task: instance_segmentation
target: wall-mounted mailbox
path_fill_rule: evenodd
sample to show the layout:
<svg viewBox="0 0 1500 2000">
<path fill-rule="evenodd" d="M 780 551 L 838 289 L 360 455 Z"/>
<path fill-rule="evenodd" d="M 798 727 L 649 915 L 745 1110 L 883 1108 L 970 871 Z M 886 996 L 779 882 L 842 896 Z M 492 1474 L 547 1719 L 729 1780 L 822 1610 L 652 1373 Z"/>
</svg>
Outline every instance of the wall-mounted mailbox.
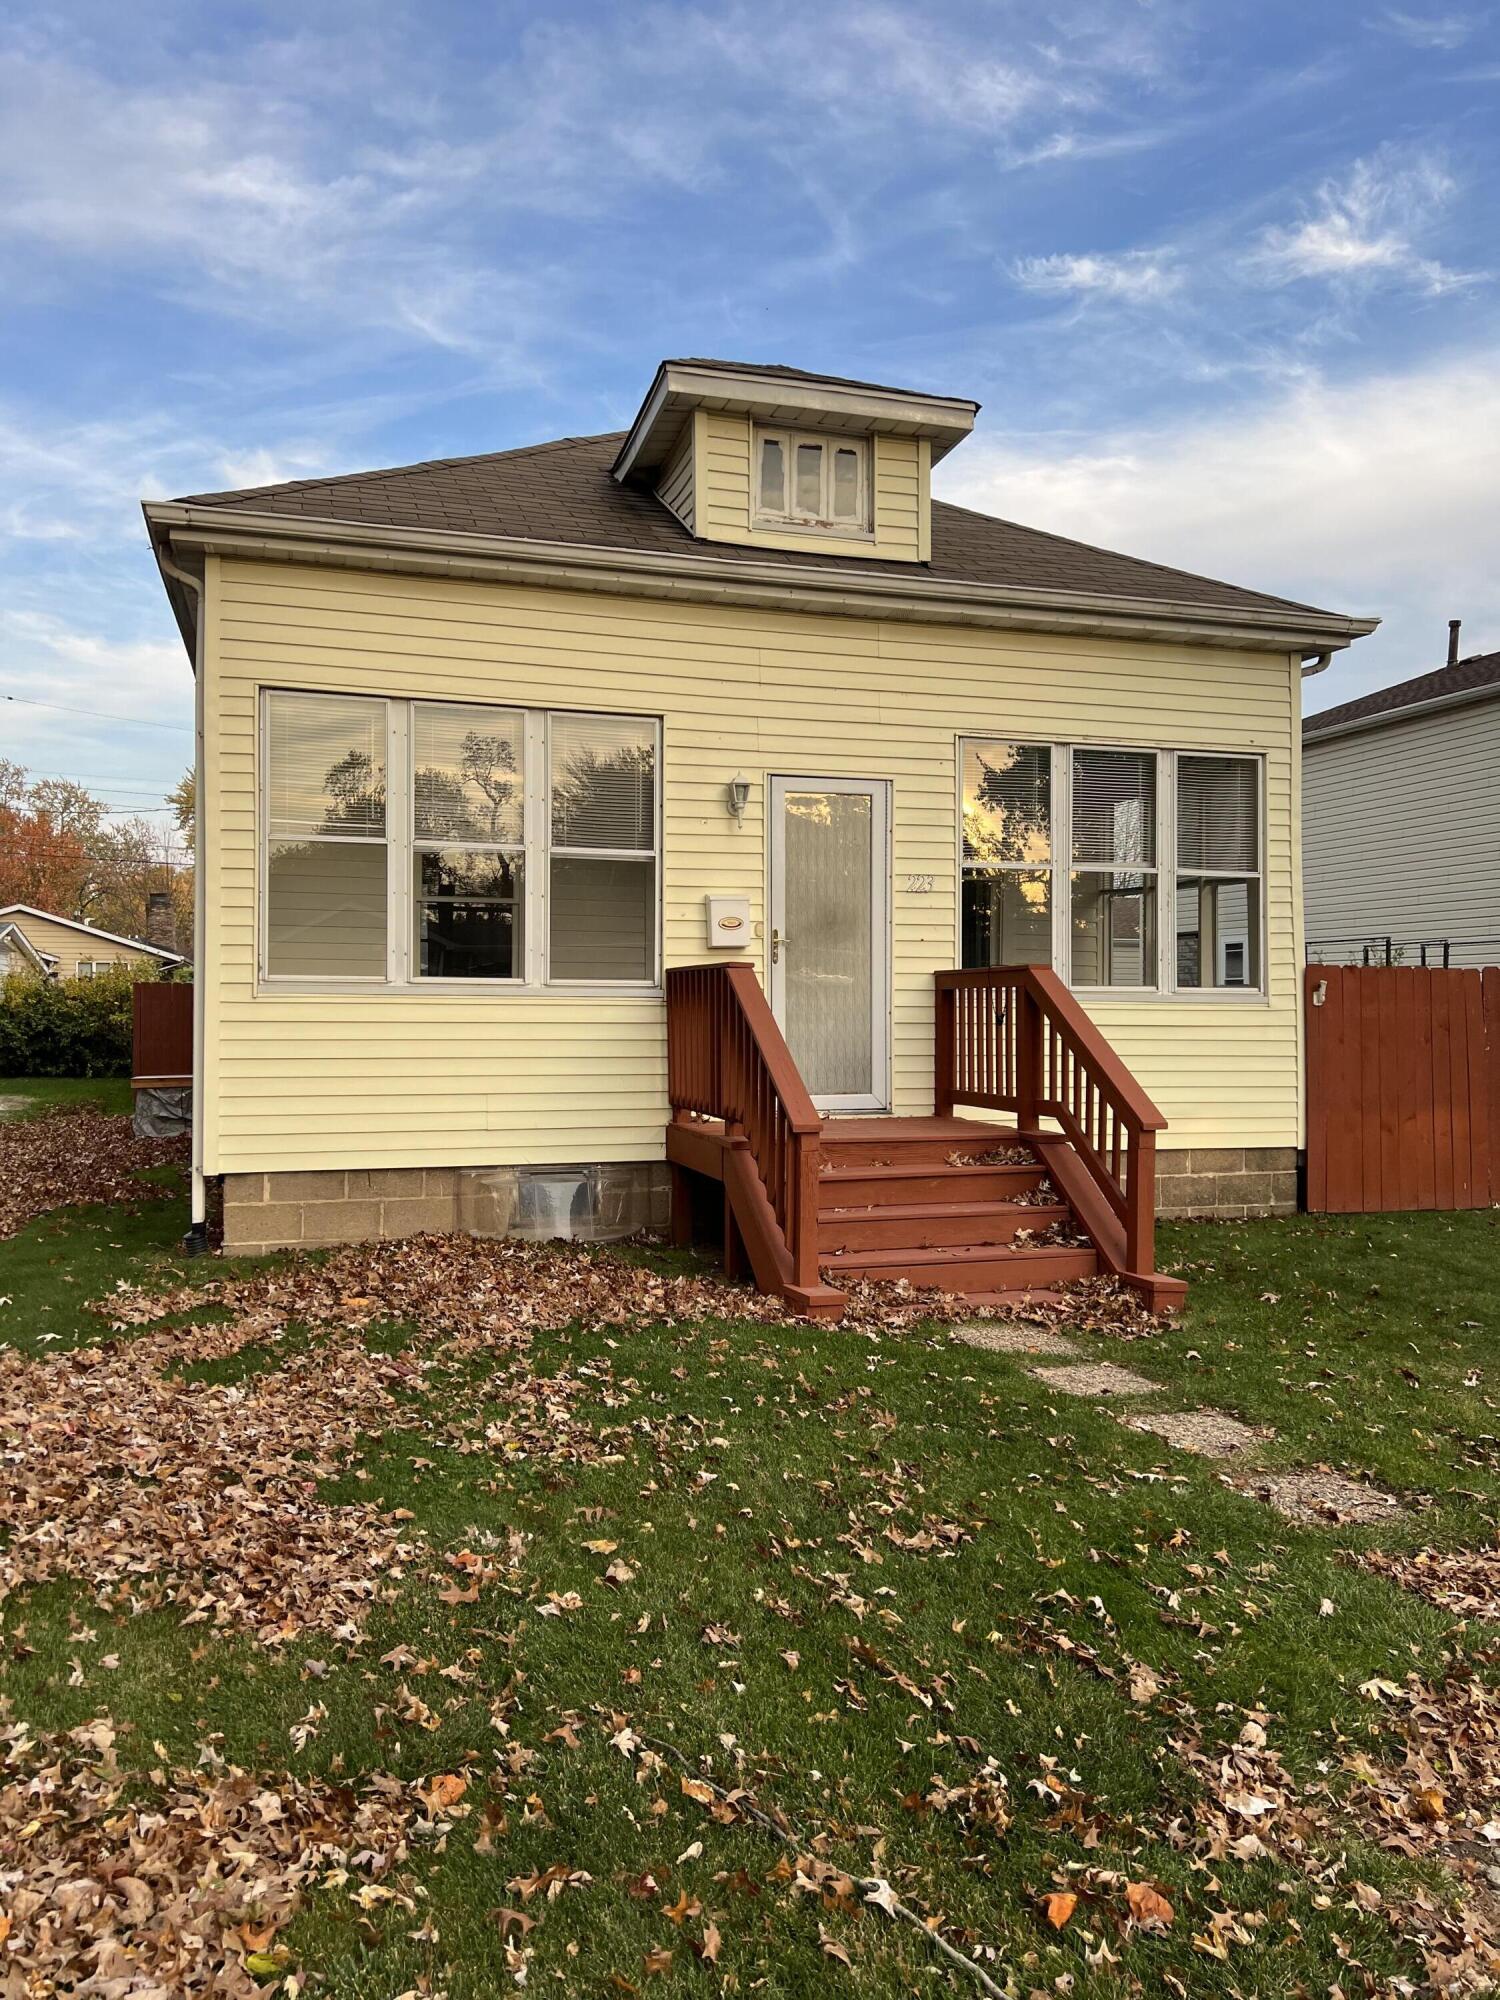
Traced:
<svg viewBox="0 0 1500 2000">
<path fill-rule="evenodd" d="M 712 949 L 747 949 L 752 942 L 749 897 L 708 894 L 705 898 L 707 945 Z"/>
</svg>

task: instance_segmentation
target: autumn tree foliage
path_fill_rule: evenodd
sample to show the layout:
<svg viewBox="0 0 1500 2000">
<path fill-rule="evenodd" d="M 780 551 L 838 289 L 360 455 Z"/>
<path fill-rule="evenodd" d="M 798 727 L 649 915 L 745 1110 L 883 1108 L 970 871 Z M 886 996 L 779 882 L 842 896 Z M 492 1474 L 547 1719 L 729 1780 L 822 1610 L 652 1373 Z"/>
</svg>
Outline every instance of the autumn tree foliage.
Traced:
<svg viewBox="0 0 1500 2000">
<path fill-rule="evenodd" d="M 191 949 L 192 873 L 174 860 L 166 830 L 145 816 L 114 818 L 86 788 L 66 779 L 32 779 L 22 765 L 0 759 L 0 907 L 18 902 L 61 916 L 74 918 L 123 936 L 147 937 L 150 894 L 166 890 L 172 897 L 179 951 Z"/>
</svg>

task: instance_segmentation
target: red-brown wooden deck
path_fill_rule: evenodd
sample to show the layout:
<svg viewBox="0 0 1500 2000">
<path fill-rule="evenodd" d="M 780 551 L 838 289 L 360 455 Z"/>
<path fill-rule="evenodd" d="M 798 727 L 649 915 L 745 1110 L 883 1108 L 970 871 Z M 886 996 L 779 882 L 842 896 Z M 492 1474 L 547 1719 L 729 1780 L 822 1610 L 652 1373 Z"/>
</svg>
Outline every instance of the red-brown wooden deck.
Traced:
<svg viewBox="0 0 1500 2000">
<path fill-rule="evenodd" d="M 674 1234 L 688 1241 L 694 1211 L 692 1177 L 719 1183 L 725 1263 L 811 1315 L 838 1316 L 851 1280 L 898 1278 L 980 1300 L 1047 1291 L 1068 1280 L 1106 1271 L 1134 1287 L 1154 1311 L 1176 1307 L 1186 1287 L 1154 1271 L 1154 1139 L 1164 1120 L 1051 971 L 1033 967 L 936 974 L 935 1115 L 925 1118 L 819 1117 L 749 965 L 679 967 L 668 974 L 669 1088 L 673 1112 L 666 1145 L 674 1176 Z M 1013 1114 L 1010 1125 L 954 1115 L 957 1104 Z"/>
</svg>

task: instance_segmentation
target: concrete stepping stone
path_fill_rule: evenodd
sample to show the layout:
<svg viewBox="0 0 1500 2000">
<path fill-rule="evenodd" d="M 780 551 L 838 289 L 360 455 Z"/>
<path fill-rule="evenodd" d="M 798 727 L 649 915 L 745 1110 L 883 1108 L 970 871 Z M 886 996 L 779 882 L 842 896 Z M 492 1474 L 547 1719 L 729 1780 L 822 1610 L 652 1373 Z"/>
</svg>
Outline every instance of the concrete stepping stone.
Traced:
<svg viewBox="0 0 1500 2000">
<path fill-rule="evenodd" d="M 1065 1394 L 1098 1399 L 1156 1393 L 1160 1385 L 1130 1370 L 1111 1363 L 1084 1362 L 1068 1367 L 1029 1370 L 1032 1376 L 1048 1388 Z"/>
<path fill-rule="evenodd" d="M 1122 1416 L 1120 1421 L 1133 1430 L 1155 1434 L 1177 1449 L 1215 1459 L 1233 1457 L 1276 1435 L 1268 1427 L 1253 1428 L 1219 1411 L 1205 1408 L 1187 1412 L 1161 1412 Z"/>
<path fill-rule="evenodd" d="M 994 1353 L 1028 1355 L 1066 1360 L 1079 1358 L 1081 1351 L 1075 1343 L 1045 1327 L 1015 1323 L 974 1321 L 950 1328 L 954 1340 Z"/>
<path fill-rule="evenodd" d="M 1400 1498 L 1325 1468 L 1247 1474 L 1234 1482 L 1243 1493 L 1267 1503 L 1301 1524 L 1320 1526 L 1359 1524 L 1388 1519 L 1405 1508 Z"/>
</svg>

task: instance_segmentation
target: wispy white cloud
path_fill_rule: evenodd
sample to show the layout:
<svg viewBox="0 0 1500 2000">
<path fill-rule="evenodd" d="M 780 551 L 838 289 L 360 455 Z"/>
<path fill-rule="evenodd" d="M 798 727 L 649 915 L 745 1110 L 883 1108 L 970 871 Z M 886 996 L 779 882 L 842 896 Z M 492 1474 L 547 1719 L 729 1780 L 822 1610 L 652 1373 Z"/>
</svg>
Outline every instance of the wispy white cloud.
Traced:
<svg viewBox="0 0 1500 2000">
<path fill-rule="evenodd" d="M 1186 416 L 1145 429 L 1109 429 L 1085 438 L 1058 433 L 973 441 L 935 476 L 942 497 L 1033 525 L 1343 611 L 1381 615 L 1383 631 L 1353 648 L 1325 683 L 1330 701 L 1437 664 L 1448 616 L 1463 616 L 1467 644 L 1500 646 L 1500 577 L 1493 560 L 1493 526 L 1500 500 L 1493 440 L 1500 432 L 1500 347 L 1404 372 L 1333 383 L 1311 373 L 1230 414 Z"/>
<path fill-rule="evenodd" d="M 1486 274 L 1451 269 L 1420 246 L 1458 190 L 1456 181 L 1440 157 L 1428 151 L 1388 147 L 1355 162 L 1344 176 L 1323 181 L 1299 222 L 1267 228 L 1242 263 L 1245 275 L 1277 284 L 1304 279 L 1400 283 L 1434 296 L 1475 283 Z"/>
<path fill-rule="evenodd" d="M 1463 46 L 1482 26 L 1482 17 L 1471 12 L 1419 13 L 1388 7 L 1374 20 L 1377 27 L 1415 46 L 1449 52 Z"/>
<path fill-rule="evenodd" d="M 1028 291 L 1085 297 L 1094 296 L 1122 302 L 1159 301 L 1178 290 L 1182 281 L 1181 272 L 1165 257 L 1145 250 L 1112 255 L 1059 253 L 1023 258 L 1012 264 L 1012 276 Z"/>
</svg>

